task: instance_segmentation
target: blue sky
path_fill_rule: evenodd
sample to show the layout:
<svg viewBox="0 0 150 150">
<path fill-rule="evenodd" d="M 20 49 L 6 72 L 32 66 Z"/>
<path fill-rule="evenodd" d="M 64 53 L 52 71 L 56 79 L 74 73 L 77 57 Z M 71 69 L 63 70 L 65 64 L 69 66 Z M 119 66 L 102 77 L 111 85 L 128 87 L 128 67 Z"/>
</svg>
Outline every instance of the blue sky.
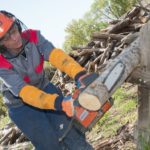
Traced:
<svg viewBox="0 0 150 150">
<path fill-rule="evenodd" d="M 37 29 L 41 31 L 43 35 L 57 47 L 63 48 L 62 47 L 62 45 L 64 41 L 65 34 L 64 30 L 69 23 L 70 23 L 72 19 L 77 19 L 82 18 L 85 13 L 89 10 L 93 0 L 23 0 L 2 0 L 0 4 L 0 10 L 4 10 L 8 11 L 12 13 L 24 23 L 26 24 L 28 28 Z"/>
</svg>

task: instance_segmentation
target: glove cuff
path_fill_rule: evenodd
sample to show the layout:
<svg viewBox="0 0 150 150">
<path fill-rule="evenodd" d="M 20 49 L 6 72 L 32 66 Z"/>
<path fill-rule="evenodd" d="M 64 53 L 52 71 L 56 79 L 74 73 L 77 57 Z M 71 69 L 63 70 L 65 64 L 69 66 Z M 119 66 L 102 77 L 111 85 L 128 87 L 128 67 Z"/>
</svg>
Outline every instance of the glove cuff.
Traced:
<svg viewBox="0 0 150 150">
<path fill-rule="evenodd" d="M 75 79 L 74 77 L 75 82 L 77 82 L 81 76 L 85 75 L 87 72 L 84 70 L 76 74 Z"/>
<path fill-rule="evenodd" d="M 55 106 L 55 110 L 61 111 L 62 109 L 62 103 L 63 97 L 62 96 L 58 96 L 55 101 L 54 108 Z"/>
</svg>

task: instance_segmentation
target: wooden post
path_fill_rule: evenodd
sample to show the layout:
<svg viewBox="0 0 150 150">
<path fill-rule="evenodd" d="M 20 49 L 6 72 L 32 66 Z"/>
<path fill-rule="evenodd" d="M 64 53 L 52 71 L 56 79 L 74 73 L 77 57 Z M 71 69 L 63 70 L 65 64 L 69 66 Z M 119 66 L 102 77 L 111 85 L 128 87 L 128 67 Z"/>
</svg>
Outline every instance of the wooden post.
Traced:
<svg viewBox="0 0 150 150">
<path fill-rule="evenodd" d="M 138 139 L 137 146 L 138 150 L 145 150 L 149 148 L 150 148 L 150 88 L 146 87 L 148 86 L 140 85 L 138 88 L 138 98 L 139 102 L 138 115 Z"/>
<path fill-rule="evenodd" d="M 140 40 L 141 58 L 141 67 L 140 84 L 138 87 L 138 98 L 139 102 L 138 115 L 138 140 L 137 149 L 140 150 L 146 150 L 150 149 L 150 22 L 149 22 L 141 29 L 140 36 Z"/>
</svg>

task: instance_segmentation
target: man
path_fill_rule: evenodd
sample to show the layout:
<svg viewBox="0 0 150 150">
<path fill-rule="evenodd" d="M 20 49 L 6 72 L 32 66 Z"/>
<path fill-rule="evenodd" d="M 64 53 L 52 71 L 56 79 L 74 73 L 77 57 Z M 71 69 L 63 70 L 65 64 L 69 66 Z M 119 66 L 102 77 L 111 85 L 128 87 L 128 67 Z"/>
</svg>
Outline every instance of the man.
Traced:
<svg viewBox="0 0 150 150">
<path fill-rule="evenodd" d="M 22 131 L 30 140 L 37 150 L 58 150 L 65 149 L 78 150 L 82 149 L 86 150 L 93 149 L 85 139 L 84 135 L 79 132 L 75 127 L 72 127 L 68 133 L 65 137 L 61 142 L 59 140 L 64 134 L 67 129 L 71 119 L 70 118 L 73 114 L 73 100 L 69 97 L 63 97 L 61 91 L 51 83 L 49 83 L 48 79 L 44 76 L 43 65 L 44 61 L 48 61 L 54 66 L 66 73 L 77 81 L 87 71 L 76 62 L 70 57 L 61 50 L 54 47 L 51 42 L 50 42 L 43 37 L 39 31 L 35 30 L 28 29 L 24 29 L 24 24 L 12 14 L 8 12 L 4 11 L 0 11 L 0 74 L 0 78 L 2 82 L 2 90 L 4 102 L 7 105 L 10 118 Z"/>
</svg>

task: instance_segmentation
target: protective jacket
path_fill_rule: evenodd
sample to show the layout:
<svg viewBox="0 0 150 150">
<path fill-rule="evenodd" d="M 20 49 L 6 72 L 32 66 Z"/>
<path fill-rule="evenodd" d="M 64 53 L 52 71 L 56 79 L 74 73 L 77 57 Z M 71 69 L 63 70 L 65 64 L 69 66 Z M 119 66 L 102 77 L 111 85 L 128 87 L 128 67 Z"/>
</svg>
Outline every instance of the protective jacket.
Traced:
<svg viewBox="0 0 150 150">
<path fill-rule="evenodd" d="M 0 78 L 2 82 L 1 88 L 3 95 L 5 104 L 10 107 L 17 107 L 26 103 L 33 106 L 37 107 L 41 109 L 61 109 L 61 100 L 59 99 L 59 95 L 55 94 L 48 94 L 42 91 L 48 85 L 49 81 L 44 74 L 43 67 L 44 61 L 50 61 L 51 64 L 63 72 L 67 73 L 70 77 L 75 78 L 76 75 L 85 70 L 84 68 L 83 68 L 70 57 L 61 50 L 55 48 L 52 43 L 45 39 L 40 33 L 40 31 L 34 30 L 26 30 L 21 34 L 23 42 L 26 43 L 22 50 L 20 54 L 15 55 L 10 53 L 9 50 L 6 51 L 2 54 L 0 54 Z"/>
<path fill-rule="evenodd" d="M 21 54 L 17 56 L 13 55 L 7 51 L 4 53 L 0 55 L 0 76 L 2 83 L 1 88 L 5 104 L 11 106 L 15 107 L 23 104 L 23 102 L 19 96 L 19 92 L 24 85 L 29 84 L 34 86 L 37 87 L 42 90 L 47 86 L 48 82 L 48 80 L 44 74 L 43 67 L 44 60 L 48 61 L 49 59 L 49 55 L 52 50 L 54 47 L 51 42 L 47 41 L 40 33 L 39 31 L 33 30 L 29 30 L 21 34 L 24 41 L 28 41 L 24 47 Z"/>
</svg>

